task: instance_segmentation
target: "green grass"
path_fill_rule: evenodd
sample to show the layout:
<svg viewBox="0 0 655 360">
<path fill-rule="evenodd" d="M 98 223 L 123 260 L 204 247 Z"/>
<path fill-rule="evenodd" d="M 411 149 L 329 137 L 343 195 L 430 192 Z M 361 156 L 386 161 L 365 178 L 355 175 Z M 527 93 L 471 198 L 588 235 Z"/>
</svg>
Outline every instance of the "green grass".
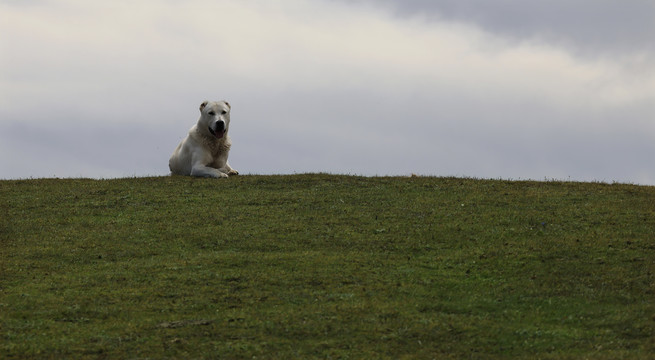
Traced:
<svg viewBox="0 0 655 360">
<path fill-rule="evenodd" d="M 402 358 L 655 359 L 655 187 L 598 183 L 534 182 L 416 177 L 412 178 L 364 177 L 309 174 L 288 176 L 241 176 L 222 180 L 167 177 L 106 180 L 68 179 L 0 181 L 0 358 L 109 358 L 113 359 L 162 358 Z"/>
</svg>

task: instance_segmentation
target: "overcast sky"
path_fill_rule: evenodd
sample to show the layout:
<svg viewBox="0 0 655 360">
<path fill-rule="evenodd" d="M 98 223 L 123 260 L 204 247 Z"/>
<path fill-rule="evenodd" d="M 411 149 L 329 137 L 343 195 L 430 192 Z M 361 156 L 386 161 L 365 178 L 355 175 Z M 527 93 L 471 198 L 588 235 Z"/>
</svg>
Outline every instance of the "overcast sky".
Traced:
<svg viewBox="0 0 655 360">
<path fill-rule="evenodd" d="M 167 175 L 170 154 L 197 120 L 201 101 L 225 99 L 232 104 L 230 164 L 244 174 L 286 174 L 316 172 L 368 175 L 423 175 L 489 178 L 621 182 L 655 185 L 655 1 L 638 0 L 297 0 L 171 1 L 0 0 L 0 179 L 40 177 L 81 177 L 100 178 Z"/>
</svg>

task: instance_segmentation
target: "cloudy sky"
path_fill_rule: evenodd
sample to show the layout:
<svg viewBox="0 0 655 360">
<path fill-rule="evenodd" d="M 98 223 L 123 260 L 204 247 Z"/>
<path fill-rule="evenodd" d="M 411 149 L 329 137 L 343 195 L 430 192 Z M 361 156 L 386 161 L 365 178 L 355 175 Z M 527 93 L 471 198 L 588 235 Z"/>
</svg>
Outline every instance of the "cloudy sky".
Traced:
<svg viewBox="0 0 655 360">
<path fill-rule="evenodd" d="M 81 177 L 100 178 L 167 175 L 169 155 L 197 119 L 201 101 L 227 99 L 232 105 L 230 164 L 244 174 L 286 174 L 316 172 L 368 175 L 426 175 L 488 178 L 625 182 L 655 186 L 655 2 L 639 0 L 283 0 L 190 0 L 91 1 L 77 0 L 0 0 L 0 179 L 40 177 Z"/>
</svg>

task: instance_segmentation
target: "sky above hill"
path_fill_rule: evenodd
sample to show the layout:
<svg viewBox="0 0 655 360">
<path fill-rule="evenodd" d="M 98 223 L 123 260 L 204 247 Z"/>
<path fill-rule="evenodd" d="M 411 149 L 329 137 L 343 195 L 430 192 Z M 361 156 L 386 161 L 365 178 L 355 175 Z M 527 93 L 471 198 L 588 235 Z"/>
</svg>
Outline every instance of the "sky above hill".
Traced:
<svg viewBox="0 0 655 360">
<path fill-rule="evenodd" d="M 286 174 L 316 172 L 368 175 L 408 175 L 461 176 L 485 178 L 622 182 L 655 185 L 655 19 L 655 2 L 636 0 L 532 0 L 317 0 L 161 1 L 1 0 L 0 11 L 0 179 L 40 177 L 80 177 L 103 178 L 169 174 L 168 157 L 198 118 L 202 100 L 228 100 L 232 105 L 230 164 L 244 174 Z"/>
</svg>

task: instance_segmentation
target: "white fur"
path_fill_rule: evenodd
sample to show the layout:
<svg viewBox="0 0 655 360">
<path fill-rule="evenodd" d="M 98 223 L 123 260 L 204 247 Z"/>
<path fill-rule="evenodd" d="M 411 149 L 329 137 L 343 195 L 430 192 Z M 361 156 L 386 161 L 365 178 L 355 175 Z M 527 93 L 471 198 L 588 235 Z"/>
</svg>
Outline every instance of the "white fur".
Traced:
<svg viewBox="0 0 655 360">
<path fill-rule="evenodd" d="M 221 178 L 239 174 L 236 170 L 232 169 L 228 163 L 228 157 L 231 141 L 228 135 L 231 106 L 225 101 L 210 102 L 205 100 L 200 106 L 201 115 L 196 125 L 191 128 L 186 138 L 176 148 L 169 161 L 169 167 L 172 174 L 192 176 Z"/>
</svg>

